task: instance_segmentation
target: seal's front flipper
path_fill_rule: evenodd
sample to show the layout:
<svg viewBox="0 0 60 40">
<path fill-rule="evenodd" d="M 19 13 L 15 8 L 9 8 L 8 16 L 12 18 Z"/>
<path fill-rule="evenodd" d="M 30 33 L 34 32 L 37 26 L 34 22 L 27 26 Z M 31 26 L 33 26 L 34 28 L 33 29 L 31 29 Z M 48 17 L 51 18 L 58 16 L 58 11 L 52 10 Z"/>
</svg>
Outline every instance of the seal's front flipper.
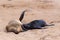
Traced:
<svg viewBox="0 0 60 40">
<path fill-rule="evenodd" d="M 23 18 L 26 11 L 27 10 L 24 10 L 21 15 L 19 19 L 21 22 Z"/>
</svg>

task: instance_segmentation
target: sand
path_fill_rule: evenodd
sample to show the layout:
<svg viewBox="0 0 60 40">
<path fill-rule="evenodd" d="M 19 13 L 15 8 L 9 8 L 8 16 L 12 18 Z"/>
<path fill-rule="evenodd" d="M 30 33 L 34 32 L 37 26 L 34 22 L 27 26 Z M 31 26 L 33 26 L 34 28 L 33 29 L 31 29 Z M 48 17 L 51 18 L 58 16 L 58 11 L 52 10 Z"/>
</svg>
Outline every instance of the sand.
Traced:
<svg viewBox="0 0 60 40">
<path fill-rule="evenodd" d="M 60 40 L 60 0 L 0 0 L 0 40 Z M 18 34 L 15 34 L 11 32 L 7 33 L 5 29 L 5 28 L 9 21 L 15 19 L 19 19 L 20 15 L 24 10 L 28 10 L 25 14 L 24 19 L 21 21 L 24 23 L 28 23 L 34 20 L 38 20 L 42 19 L 46 21 L 48 24 L 51 23 L 56 24 L 53 26 L 46 26 L 46 29 L 39 29 L 29 30 L 25 32 L 22 32 Z"/>
</svg>

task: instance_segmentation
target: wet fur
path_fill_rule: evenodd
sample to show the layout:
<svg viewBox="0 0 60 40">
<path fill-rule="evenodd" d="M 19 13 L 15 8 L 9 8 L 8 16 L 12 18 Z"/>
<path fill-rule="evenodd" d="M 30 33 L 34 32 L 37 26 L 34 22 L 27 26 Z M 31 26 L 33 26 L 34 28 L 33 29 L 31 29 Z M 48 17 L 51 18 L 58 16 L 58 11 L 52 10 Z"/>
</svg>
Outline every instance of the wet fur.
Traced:
<svg viewBox="0 0 60 40">
<path fill-rule="evenodd" d="M 41 29 L 46 26 L 53 26 L 55 24 L 48 24 L 43 20 L 35 20 L 29 23 L 21 25 L 27 30 L 34 29 Z"/>
</svg>

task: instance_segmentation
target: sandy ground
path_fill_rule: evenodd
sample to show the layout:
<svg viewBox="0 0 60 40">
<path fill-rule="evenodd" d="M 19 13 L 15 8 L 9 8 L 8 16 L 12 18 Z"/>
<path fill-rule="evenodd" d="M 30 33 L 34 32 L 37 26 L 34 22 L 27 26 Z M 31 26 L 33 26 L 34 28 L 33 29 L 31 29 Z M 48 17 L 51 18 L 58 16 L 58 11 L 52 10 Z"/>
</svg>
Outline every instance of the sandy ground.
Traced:
<svg viewBox="0 0 60 40">
<path fill-rule="evenodd" d="M 60 40 L 60 0 L 0 0 L 0 40 Z M 42 19 L 46 21 L 48 23 L 54 22 L 52 23 L 56 25 L 52 26 L 47 26 L 46 29 L 41 29 L 37 30 L 39 29 L 33 30 L 31 30 L 17 34 L 12 33 L 10 32 L 11 33 L 6 33 L 5 30 L 5 28 L 9 21 L 14 19 L 18 19 L 19 18 L 21 13 L 23 13 L 21 12 L 27 9 L 28 10 L 25 14 L 25 16 L 22 22 L 25 23 L 31 22 L 33 20 L 38 20 Z"/>
</svg>

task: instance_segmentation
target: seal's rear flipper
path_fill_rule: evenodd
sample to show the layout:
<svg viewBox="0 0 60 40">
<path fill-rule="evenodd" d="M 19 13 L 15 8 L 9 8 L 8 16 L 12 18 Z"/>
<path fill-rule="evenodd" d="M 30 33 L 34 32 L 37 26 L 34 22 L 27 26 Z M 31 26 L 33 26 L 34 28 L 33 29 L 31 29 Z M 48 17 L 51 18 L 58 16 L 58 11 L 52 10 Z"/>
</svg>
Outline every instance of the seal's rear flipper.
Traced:
<svg viewBox="0 0 60 40">
<path fill-rule="evenodd" d="M 48 24 L 45 26 L 54 26 L 54 24 Z"/>
<path fill-rule="evenodd" d="M 26 11 L 27 10 L 24 10 L 21 15 L 19 19 L 21 22 L 23 18 Z"/>
</svg>

